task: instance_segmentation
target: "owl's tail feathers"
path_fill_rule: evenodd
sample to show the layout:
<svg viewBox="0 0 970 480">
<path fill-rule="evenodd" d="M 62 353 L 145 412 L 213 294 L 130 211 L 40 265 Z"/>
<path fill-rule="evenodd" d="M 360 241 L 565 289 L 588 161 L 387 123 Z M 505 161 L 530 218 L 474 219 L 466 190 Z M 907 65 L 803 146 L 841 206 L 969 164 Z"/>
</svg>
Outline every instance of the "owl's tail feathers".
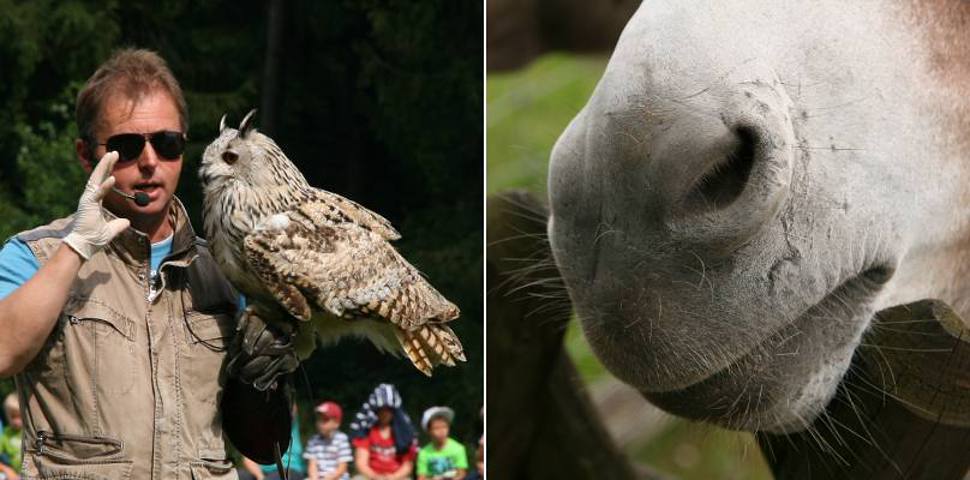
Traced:
<svg viewBox="0 0 970 480">
<path fill-rule="evenodd" d="M 455 366 L 457 361 L 466 361 L 462 346 L 457 336 L 450 327 L 440 324 L 427 324 L 417 329 L 409 331 L 398 328 L 396 330 L 398 338 L 405 353 L 419 371 L 430 377 L 432 370 L 437 365 Z"/>
</svg>

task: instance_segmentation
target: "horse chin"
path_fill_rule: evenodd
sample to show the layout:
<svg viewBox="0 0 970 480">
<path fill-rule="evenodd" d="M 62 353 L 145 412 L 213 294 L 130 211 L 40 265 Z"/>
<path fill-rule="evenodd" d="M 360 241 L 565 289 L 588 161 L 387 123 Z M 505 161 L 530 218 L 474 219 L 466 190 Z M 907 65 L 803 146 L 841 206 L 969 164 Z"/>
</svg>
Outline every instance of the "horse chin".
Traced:
<svg viewBox="0 0 970 480">
<path fill-rule="evenodd" d="M 628 354 L 619 369 L 611 368 L 614 374 L 635 386 L 650 402 L 673 414 L 691 419 L 710 422 L 727 428 L 750 431 L 791 432 L 807 428 L 824 409 L 835 393 L 872 318 L 875 298 L 892 273 L 890 269 L 870 268 L 841 283 L 811 307 L 732 362 L 704 375 L 692 372 L 690 384 L 660 390 L 645 380 L 642 369 L 648 367 L 668 369 L 650 358 L 631 359 Z M 619 366 L 615 362 L 606 361 L 607 366 Z"/>
<path fill-rule="evenodd" d="M 654 404 L 670 413 L 691 419 L 705 421 L 730 429 L 750 431 L 789 432 L 806 429 L 824 409 L 835 393 L 843 375 L 847 370 L 859 339 L 855 335 L 826 351 L 824 360 L 804 362 L 792 357 L 799 345 L 792 344 L 793 352 L 784 352 L 763 345 L 736 362 L 701 381 L 682 389 L 660 392 L 641 391 L 642 395 Z M 821 350 L 810 345 L 800 345 L 804 350 Z M 863 321 L 859 318 L 852 321 Z"/>
</svg>

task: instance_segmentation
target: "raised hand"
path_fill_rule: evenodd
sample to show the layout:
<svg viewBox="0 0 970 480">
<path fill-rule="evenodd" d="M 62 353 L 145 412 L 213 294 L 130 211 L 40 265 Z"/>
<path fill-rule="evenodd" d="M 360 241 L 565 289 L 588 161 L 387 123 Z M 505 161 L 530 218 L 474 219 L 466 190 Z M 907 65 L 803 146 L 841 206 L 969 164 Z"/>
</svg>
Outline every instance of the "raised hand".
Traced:
<svg viewBox="0 0 970 480">
<path fill-rule="evenodd" d="M 113 187 L 115 180 L 111 173 L 118 158 L 118 152 L 108 152 L 99 161 L 90 176 L 79 201 L 72 225 L 72 231 L 64 239 L 65 243 L 86 260 L 102 249 L 116 236 L 130 225 L 130 220 L 122 218 L 106 221 L 101 210 L 101 201 L 108 191 Z"/>
</svg>

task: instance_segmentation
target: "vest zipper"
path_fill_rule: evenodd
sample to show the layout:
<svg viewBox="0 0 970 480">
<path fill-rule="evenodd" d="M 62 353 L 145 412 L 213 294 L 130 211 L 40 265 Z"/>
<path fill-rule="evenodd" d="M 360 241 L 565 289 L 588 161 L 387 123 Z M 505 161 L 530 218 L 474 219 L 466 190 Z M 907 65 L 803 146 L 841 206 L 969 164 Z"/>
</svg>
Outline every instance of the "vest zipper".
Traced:
<svg viewBox="0 0 970 480">
<path fill-rule="evenodd" d="M 36 446 L 38 455 L 44 455 L 44 444 L 46 440 L 47 432 L 45 431 L 38 431 L 37 433 Z"/>
</svg>

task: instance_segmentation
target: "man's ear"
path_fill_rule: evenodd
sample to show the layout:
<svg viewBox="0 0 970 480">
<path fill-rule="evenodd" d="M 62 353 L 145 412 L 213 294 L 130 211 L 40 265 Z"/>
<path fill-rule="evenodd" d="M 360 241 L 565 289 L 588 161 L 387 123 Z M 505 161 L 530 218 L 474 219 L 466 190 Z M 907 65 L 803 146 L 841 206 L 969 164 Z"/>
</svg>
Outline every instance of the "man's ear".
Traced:
<svg viewBox="0 0 970 480">
<path fill-rule="evenodd" d="M 75 141 L 75 148 L 77 157 L 86 174 L 90 174 L 93 170 L 94 164 L 93 160 L 90 158 L 91 152 L 86 141 L 78 137 Z"/>
</svg>

